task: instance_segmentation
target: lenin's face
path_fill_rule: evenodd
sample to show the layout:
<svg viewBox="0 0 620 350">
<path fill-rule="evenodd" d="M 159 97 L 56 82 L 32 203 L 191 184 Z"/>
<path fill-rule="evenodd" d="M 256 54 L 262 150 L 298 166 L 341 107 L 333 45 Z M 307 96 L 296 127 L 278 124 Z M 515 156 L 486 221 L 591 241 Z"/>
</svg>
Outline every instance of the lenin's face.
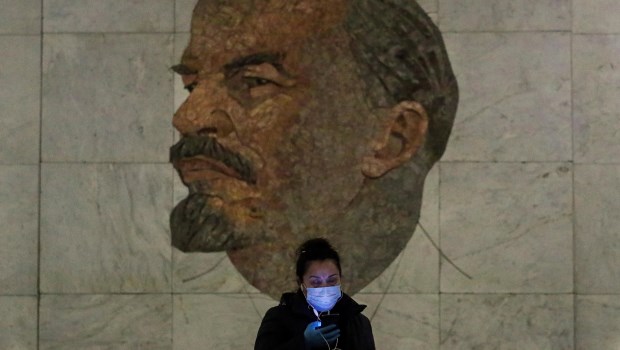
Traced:
<svg viewBox="0 0 620 350">
<path fill-rule="evenodd" d="M 212 5 L 213 1 L 200 1 L 194 13 L 191 40 L 180 65 L 176 69 L 190 93 L 187 99 L 174 114 L 173 124 L 183 138 L 171 149 L 171 161 L 191 194 L 174 209 L 171 218 L 173 245 L 183 251 L 227 251 L 231 260 L 248 281 L 265 293 L 275 296 L 288 289 L 294 281 L 292 252 L 300 242 L 310 237 L 323 236 L 333 241 L 343 255 L 343 274 L 356 277 L 358 290 L 378 274 L 375 270 L 367 278 L 348 270 L 365 251 L 382 249 L 376 246 L 393 229 L 394 221 L 419 214 L 419 207 L 401 211 L 390 203 L 393 196 L 380 190 L 374 184 L 409 162 L 424 140 L 428 121 L 424 107 L 412 100 L 381 108 L 371 108 L 366 100 L 364 80 L 349 48 L 349 39 L 341 25 L 346 9 L 346 2 L 329 1 L 330 7 L 317 0 L 295 1 L 231 1 L 231 5 Z M 425 172 L 421 171 L 406 182 L 414 187 L 395 191 L 421 192 Z M 353 213 L 369 207 L 372 211 Z"/>
</svg>

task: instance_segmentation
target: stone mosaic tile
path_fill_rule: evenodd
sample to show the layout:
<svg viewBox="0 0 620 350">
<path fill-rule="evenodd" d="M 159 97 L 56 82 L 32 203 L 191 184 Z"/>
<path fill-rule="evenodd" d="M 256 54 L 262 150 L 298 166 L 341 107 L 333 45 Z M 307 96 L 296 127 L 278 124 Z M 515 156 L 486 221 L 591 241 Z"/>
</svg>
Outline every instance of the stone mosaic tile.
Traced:
<svg viewBox="0 0 620 350">
<path fill-rule="evenodd" d="M 44 0 L 43 4 L 44 18 L 44 32 L 169 32 L 173 31 L 174 11 L 174 0 L 135 0 L 131 1 L 115 0 L 100 1 L 96 0 L 84 0 L 80 1 L 66 0 Z"/>
<path fill-rule="evenodd" d="M 0 7 L 3 11 L 0 11 L 0 34 L 41 34 L 41 0 L 0 0 Z"/>
<path fill-rule="evenodd" d="M 40 350 L 63 349 L 110 349 L 129 350 L 140 349 L 169 350 L 172 346 L 172 301 L 170 295 L 43 295 L 41 299 L 40 314 Z"/>
<path fill-rule="evenodd" d="M 191 16 L 197 0 L 175 0 L 175 32 L 189 33 L 190 29 Z"/>
<path fill-rule="evenodd" d="M 378 307 L 378 311 L 371 321 L 377 349 L 419 350 L 438 349 L 439 332 L 438 295 L 408 294 L 387 294 Z"/>
<path fill-rule="evenodd" d="M 620 80 L 620 35 L 575 35 L 573 41 L 573 73 L 574 119 L 575 161 L 584 163 L 601 162 L 620 162 L 620 144 L 618 136 L 620 129 Z"/>
<path fill-rule="evenodd" d="M 39 160 L 40 91 L 41 67 L 40 69 L 41 45 L 40 36 L 28 35 L 2 35 L 0 39 L 0 85 L 0 116 L 0 164 L 37 164 Z"/>
<path fill-rule="evenodd" d="M 575 258 L 576 290 L 580 293 L 590 293 L 595 294 L 615 293 L 620 294 L 620 266 L 618 262 L 620 258 L 620 219 L 618 215 L 620 211 L 620 165 L 577 165 L 575 171 Z"/>
<path fill-rule="evenodd" d="M 14 166 L 0 165 L 0 235 L 2 243 L 0 247 L 0 294 L 23 295 L 33 295 L 37 294 L 38 212 L 38 166 L 30 165 L 18 165 Z"/>
<path fill-rule="evenodd" d="M 174 73 L 174 111 L 176 112 L 181 105 L 187 98 L 189 96 L 189 92 L 185 88 L 180 75 Z M 174 59 L 173 64 L 177 64 L 181 62 L 181 57 L 184 49 L 187 45 L 190 37 L 188 33 L 182 33 L 178 34 L 175 34 L 174 41 Z M 174 142 L 176 143 L 180 137 L 178 132 L 175 128 L 174 133 Z M 170 125 L 172 122 L 172 113 L 169 117 Z M 180 200 L 186 197 L 184 196 L 178 199 Z"/>
<path fill-rule="evenodd" d="M 250 285 L 236 269 L 225 252 L 205 253 L 200 252 L 194 253 L 185 253 L 173 248 L 173 262 L 174 266 L 173 277 L 173 287 L 175 292 L 180 293 L 186 293 L 190 292 L 199 293 L 239 293 L 256 292 L 256 289 Z"/>
<path fill-rule="evenodd" d="M 385 298 L 386 294 L 367 294 L 357 293 L 351 297 L 357 302 L 362 305 L 366 305 L 366 309 L 362 313 L 371 320 L 371 326 L 372 324 L 372 320 L 376 315 L 378 311 L 378 307 L 382 304 L 382 300 Z M 374 330 L 373 333 L 376 334 L 376 330 Z"/>
<path fill-rule="evenodd" d="M 438 259 L 439 253 L 424 234 L 421 227 L 417 227 L 411 239 L 399 257 L 377 278 L 359 293 L 438 293 L 438 277 L 439 263 Z M 436 165 L 429 173 L 425 181 L 422 207 L 420 216 L 421 224 L 437 245 L 439 241 L 439 228 L 438 224 L 439 208 L 439 165 Z"/>
<path fill-rule="evenodd" d="M 137 34 L 98 35 L 90 34 L 77 35 L 58 34 L 45 36 L 43 55 L 43 161 L 100 162 L 116 161 L 121 162 L 168 162 L 168 147 L 172 142 L 172 130 L 171 121 L 173 96 L 171 64 L 173 35 L 163 34 L 142 35 Z"/>
<path fill-rule="evenodd" d="M 258 290 L 249 284 L 237 270 L 230 260 L 225 252 L 203 253 L 204 252 L 188 253 L 182 252 L 173 247 L 173 290 L 178 293 L 258 293 Z M 185 187 L 170 164 L 170 170 L 174 177 L 173 183 L 174 191 L 174 203 L 176 204 L 187 196 L 187 187 Z"/>
<path fill-rule="evenodd" d="M 457 1 L 449 0 L 439 0 L 440 27 L 443 32 L 480 31 L 549 31 L 570 30 L 571 24 L 571 0 L 461 0 Z"/>
<path fill-rule="evenodd" d="M 432 17 L 438 12 L 438 0 L 417 0 L 418 4 Z"/>
<path fill-rule="evenodd" d="M 447 256 L 458 266 L 473 277 L 470 281 L 452 266 L 442 263 L 440 288 L 442 292 L 471 293 L 567 293 L 573 290 L 572 171 L 570 164 L 560 163 L 447 163 L 442 164 L 440 198 L 441 247 Z"/>
<path fill-rule="evenodd" d="M 171 207 L 171 173 L 167 165 L 131 164 L 44 164 L 42 172 L 41 227 L 41 288 L 43 292 L 58 293 L 171 292 L 171 251 L 167 217 Z"/>
<path fill-rule="evenodd" d="M 620 34 L 620 16 L 617 15 L 620 13 L 620 2 L 613 0 L 573 0 L 573 32 L 580 33 L 611 33 Z"/>
<path fill-rule="evenodd" d="M 0 348 L 11 350 L 33 350 L 37 349 L 37 301 L 36 297 L 10 296 L 0 296 L 0 326 Z"/>
<path fill-rule="evenodd" d="M 473 34 L 448 34 L 444 36 L 460 88 L 459 108 L 444 161 L 564 161 L 572 159 L 571 130 L 571 94 L 570 35 L 563 33 L 477 33 Z"/>
<path fill-rule="evenodd" d="M 464 349 L 573 349 L 573 296 L 568 295 L 456 295 L 445 294 L 441 296 L 441 350 Z"/>
<path fill-rule="evenodd" d="M 616 349 L 620 348 L 620 295 L 578 295 L 576 301 L 576 350 L 602 349 Z"/>
<path fill-rule="evenodd" d="M 207 343 L 210 350 L 252 349 L 262 317 L 261 313 L 265 310 L 266 306 L 257 306 L 261 302 L 267 302 L 271 305 L 272 301 L 252 299 L 247 294 L 207 295 L 174 295 L 174 324 L 173 349 L 179 350 L 204 348 Z"/>
</svg>

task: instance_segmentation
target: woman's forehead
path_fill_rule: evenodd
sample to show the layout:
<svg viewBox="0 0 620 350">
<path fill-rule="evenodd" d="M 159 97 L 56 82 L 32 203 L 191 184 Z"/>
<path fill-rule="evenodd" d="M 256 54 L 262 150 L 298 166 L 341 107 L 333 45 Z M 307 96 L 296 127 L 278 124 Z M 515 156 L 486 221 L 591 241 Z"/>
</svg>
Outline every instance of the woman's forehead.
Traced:
<svg viewBox="0 0 620 350">
<path fill-rule="evenodd" d="M 321 277 L 325 278 L 334 275 L 339 275 L 339 271 L 337 266 L 335 262 L 329 258 L 325 260 L 317 260 L 309 262 L 307 270 L 305 275 L 309 277 L 309 278 L 314 277 Z"/>
</svg>

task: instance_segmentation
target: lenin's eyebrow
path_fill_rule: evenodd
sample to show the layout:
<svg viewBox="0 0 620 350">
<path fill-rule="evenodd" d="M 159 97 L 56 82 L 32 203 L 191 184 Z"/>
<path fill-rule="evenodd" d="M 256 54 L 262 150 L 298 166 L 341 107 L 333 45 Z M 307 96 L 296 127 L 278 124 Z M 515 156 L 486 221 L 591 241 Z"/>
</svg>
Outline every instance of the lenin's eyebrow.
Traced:
<svg viewBox="0 0 620 350">
<path fill-rule="evenodd" d="M 275 68 L 280 72 L 285 74 L 284 69 L 281 63 L 284 57 L 284 55 L 280 53 L 258 53 L 238 58 L 229 63 L 224 66 L 225 74 L 227 76 L 235 75 L 234 74 L 241 69 L 246 66 L 253 65 L 259 65 L 265 63 L 271 64 Z"/>
</svg>

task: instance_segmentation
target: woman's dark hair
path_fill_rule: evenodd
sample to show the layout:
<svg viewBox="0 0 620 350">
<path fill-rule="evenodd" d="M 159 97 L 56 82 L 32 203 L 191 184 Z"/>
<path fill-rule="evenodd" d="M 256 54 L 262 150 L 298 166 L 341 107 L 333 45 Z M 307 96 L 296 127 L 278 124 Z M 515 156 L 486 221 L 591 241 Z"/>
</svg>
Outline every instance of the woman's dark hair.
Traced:
<svg viewBox="0 0 620 350">
<path fill-rule="evenodd" d="M 325 238 L 313 238 L 301 244 L 297 251 L 296 274 L 300 282 L 301 281 L 310 263 L 314 261 L 333 260 L 335 263 L 340 273 L 341 273 L 340 258 L 338 253 Z"/>
</svg>

